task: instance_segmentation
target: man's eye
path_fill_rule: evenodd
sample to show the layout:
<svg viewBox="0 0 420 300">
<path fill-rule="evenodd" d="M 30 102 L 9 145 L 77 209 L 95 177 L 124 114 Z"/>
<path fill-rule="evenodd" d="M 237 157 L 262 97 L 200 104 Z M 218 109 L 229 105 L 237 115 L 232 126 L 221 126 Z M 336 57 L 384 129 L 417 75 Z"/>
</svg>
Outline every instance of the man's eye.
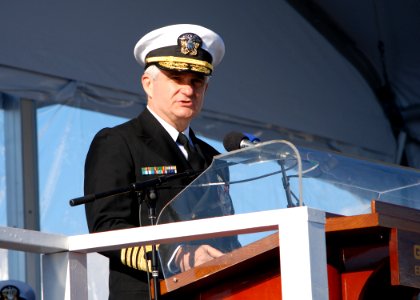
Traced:
<svg viewBox="0 0 420 300">
<path fill-rule="evenodd" d="M 200 87 L 204 85 L 204 81 L 200 81 L 202 80 L 193 82 L 194 85 Z"/>
<path fill-rule="evenodd" d="M 196 78 L 198 79 L 193 79 L 192 82 L 193 84 L 198 85 L 204 85 L 205 80 L 201 78 Z"/>
<path fill-rule="evenodd" d="M 179 76 L 171 76 L 171 79 L 174 81 L 180 81 L 181 79 L 181 77 Z"/>
</svg>

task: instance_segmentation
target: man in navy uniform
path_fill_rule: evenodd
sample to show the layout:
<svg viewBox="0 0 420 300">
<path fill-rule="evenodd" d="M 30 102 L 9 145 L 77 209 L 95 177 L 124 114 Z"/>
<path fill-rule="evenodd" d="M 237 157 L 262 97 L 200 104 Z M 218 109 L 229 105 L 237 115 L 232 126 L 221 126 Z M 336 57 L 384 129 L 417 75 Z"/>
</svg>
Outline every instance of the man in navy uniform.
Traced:
<svg viewBox="0 0 420 300">
<path fill-rule="evenodd" d="M 135 46 L 134 55 L 139 64 L 145 69 L 141 79 L 142 86 L 147 96 L 147 108 L 136 118 L 113 128 L 106 128 L 97 133 L 88 152 L 85 165 L 85 194 L 92 194 L 129 186 L 131 183 L 144 181 L 166 174 L 180 173 L 190 170 L 203 170 L 211 164 L 213 157 L 219 153 L 208 144 L 196 137 L 190 126 L 190 122 L 201 111 L 210 76 L 223 57 L 225 50 L 223 41 L 218 34 L 202 26 L 187 24 L 178 24 L 157 29 L 143 36 Z M 132 247 L 104 253 L 110 260 L 110 275 L 109 279 L 110 299 L 148 299 L 148 276 L 146 272 L 148 264 L 145 260 L 145 249 L 141 247 Z M 148 208 L 142 201 L 139 206 L 139 200 L 134 193 L 110 197 L 86 204 L 86 215 L 90 233 L 149 225 Z M 218 249 L 208 244 L 175 248 L 173 253 L 169 255 L 171 264 L 183 271 L 222 255 L 226 249 L 238 247 L 236 240 L 225 249 Z M 156 208 L 157 214 L 182 189 L 171 188 L 159 190 Z M 172 182 L 173 186 L 185 186 L 192 180 L 185 178 Z"/>
</svg>

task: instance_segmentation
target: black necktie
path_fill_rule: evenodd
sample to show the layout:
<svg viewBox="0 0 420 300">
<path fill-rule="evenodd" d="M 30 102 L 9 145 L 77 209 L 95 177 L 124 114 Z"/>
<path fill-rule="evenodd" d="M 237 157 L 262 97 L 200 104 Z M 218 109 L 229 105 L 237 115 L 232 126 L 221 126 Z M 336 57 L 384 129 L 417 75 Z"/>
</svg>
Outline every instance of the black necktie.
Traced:
<svg viewBox="0 0 420 300">
<path fill-rule="evenodd" d="M 188 139 L 183 133 L 179 133 L 177 140 L 177 142 L 184 146 L 184 147 L 188 154 L 188 160 L 190 164 L 194 170 L 200 170 L 204 168 L 204 160 L 201 156 L 196 150 L 193 145 L 191 145 Z"/>
</svg>

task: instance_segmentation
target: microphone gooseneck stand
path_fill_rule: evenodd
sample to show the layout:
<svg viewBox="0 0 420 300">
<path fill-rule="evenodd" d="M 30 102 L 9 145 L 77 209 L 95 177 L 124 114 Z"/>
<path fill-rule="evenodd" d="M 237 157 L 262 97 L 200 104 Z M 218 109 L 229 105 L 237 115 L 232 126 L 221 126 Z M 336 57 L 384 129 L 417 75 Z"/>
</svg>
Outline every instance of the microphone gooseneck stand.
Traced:
<svg viewBox="0 0 420 300">
<path fill-rule="evenodd" d="M 292 197 L 290 189 L 290 183 L 287 176 L 283 161 L 279 160 L 278 163 L 280 165 L 282 174 L 282 181 L 286 196 L 287 203 L 287 207 L 289 208 L 292 207 L 296 207 L 292 200 Z"/>
<path fill-rule="evenodd" d="M 106 197 L 129 193 L 136 193 L 139 201 L 139 218 L 141 218 L 141 202 L 146 201 L 148 208 L 148 215 L 151 225 L 156 225 L 156 209 L 157 195 L 156 188 L 166 182 L 176 179 L 198 176 L 203 170 L 197 171 L 190 170 L 182 173 L 163 175 L 157 178 L 138 183 L 133 183 L 126 187 L 112 190 L 95 194 L 91 194 L 76 198 L 69 201 L 70 206 L 75 206 L 88 203 Z M 154 287 L 154 300 L 158 300 L 160 292 L 159 277 L 159 270 L 157 250 L 155 244 L 152 244 L 152 275 Z M 148 264 L 146 261 L 146 268 L 148 268 Z M 149 288 L 150 290 L 150 283 Z"/>
<path fill-rule="evenodd" d="M 80 197 L 69 200 L 69 205 L 73 207 L 81 204 L 85 204 L 103 198 L 110 196 L 114 196 L 127 193 L 144 191 L 149 188 L 157 187 L 169 181 L 181 178 L 193 177 L 199 175 L 203 170 L 195 171 L 190 170 L 185 172 L 173 174 L 165 175 L 149 180 L 143 182 L 139 182 L 133 183 L 126 187 L 114 189 L 109 191 L 94 194 L 90 194 Z"/>
<path fill-rule="evenodd" d="M 150 225 L 152 226 L 156 225 L 156 204 L 158 197 L 158 195 L 155 188 L 150 188 L 145 190 L 137 192 L 137 196 L 139 200 L 139 220 L 141 224 L 141 211 L 142 203 L 145 202 L 148 208 L 148 217 L 150 221 Z M 157 250 L 156 244 L 151 244 L 152 249 L 151 270 L 152 275 L 154 291 L 153 292 L 153 299 L 150 292 L 150 283 L 149 286 L 149 295 L 150 299 L 159 300 L 160 291 L 159 278 L 159 266 Z M 146 258 L 146 263 L 147 273 L 149 273 L 148 269 L 149 267 L 147 262 L 147 258 L 146 251 L 144 251 Z"/>
</svg>

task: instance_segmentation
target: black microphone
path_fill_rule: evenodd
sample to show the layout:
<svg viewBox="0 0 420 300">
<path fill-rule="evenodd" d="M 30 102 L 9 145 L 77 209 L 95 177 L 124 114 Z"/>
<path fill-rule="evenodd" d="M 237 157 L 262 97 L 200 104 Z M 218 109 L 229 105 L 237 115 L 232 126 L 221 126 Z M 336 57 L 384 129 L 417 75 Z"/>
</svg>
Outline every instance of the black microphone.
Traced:
<svg viewBox="0 0 420 300">
<path fill-rule="evenodd" d="M 230 132 L 224 137 L 223 142 L 224 147 L 228 152 L 257 145 L 260 141 L 259 139 L 251 135 L 238 132 Z M 290 190 L 289 178 L 286 173 L 286 171 L 283 160 L 278 160 L 277 162 L 281 168 L 282 177 L 282 181 L 286 196 L 287 202 L 287 207 L 296 207 L 292 200 L 292 194 Z"/>
<path fill-rule="evenodd" d="M 230 132 L 224 137 L 223 141 L 223 145 L 226 150 L 230 152 L 231 151 L 240 149 L 248 147 L 254 146 L 260 142 L 261 141 L 257 138 L 249 134 L 246 134 L 238 132 Z"/>
</svg>

